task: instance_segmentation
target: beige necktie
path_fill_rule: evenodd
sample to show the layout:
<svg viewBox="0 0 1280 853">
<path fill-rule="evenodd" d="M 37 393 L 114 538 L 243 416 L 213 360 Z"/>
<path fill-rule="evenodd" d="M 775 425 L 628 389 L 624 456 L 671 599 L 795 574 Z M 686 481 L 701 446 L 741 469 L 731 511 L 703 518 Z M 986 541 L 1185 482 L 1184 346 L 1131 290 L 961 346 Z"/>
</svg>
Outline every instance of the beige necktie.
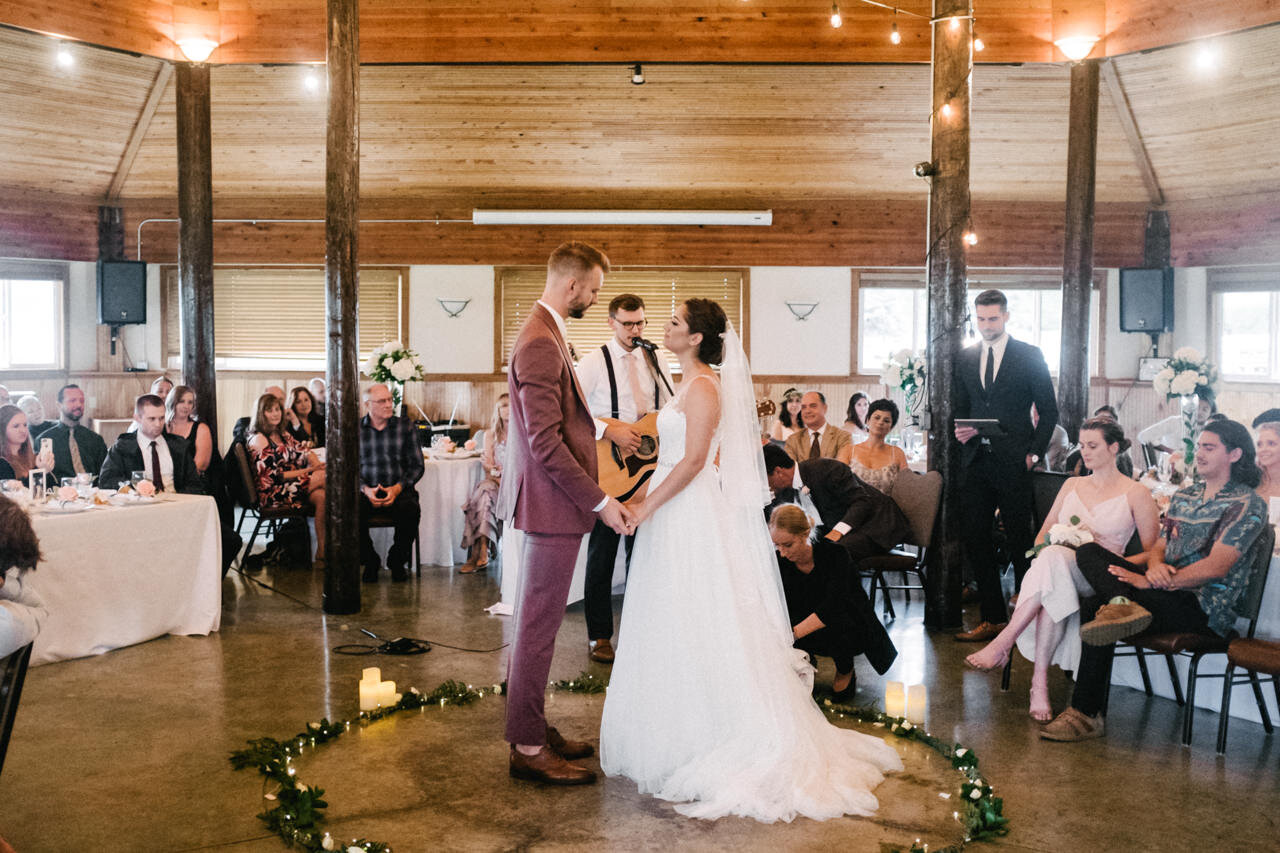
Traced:
<svg viewBox="0 0 1280 853">
<path fill-rule="evenodd" d="M 650 410 L 648 396 L 645 392 L 641 383 L 637 363 L 640 357 L 640 350 L 636 349 L 626 354 L 624 360 L 627 364 L 627 370 L 637 418 Z"/>
<path fill-rule="evenodd" d="M 86 472 L 74 433 L 74 428 L 72 428 L 69 434 L 69 448 L 74 470 L 77 474 Z"/>
</svg>

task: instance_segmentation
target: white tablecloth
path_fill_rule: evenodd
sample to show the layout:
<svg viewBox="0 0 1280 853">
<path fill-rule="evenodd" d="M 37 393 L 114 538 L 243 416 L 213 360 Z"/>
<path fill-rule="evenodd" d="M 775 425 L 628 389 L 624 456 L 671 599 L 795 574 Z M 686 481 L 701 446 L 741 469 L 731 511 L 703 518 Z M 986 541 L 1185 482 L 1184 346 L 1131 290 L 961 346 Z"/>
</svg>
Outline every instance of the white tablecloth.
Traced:
<svg viewBox="0 0 1280 853">
<path fill-rule="evenodd" d="M 216 504 L 211 497 L 174 495 L 153 503 L 124 507 L 96 508 L 76 514 L 35 513 L 32 520 L 45 559 L 25 578 L 48 606 L 48 618 L 34 645 L 32 665 L 98 654 L 167 634 L 206 635 L 219 629 L 221 610 L 221 542 Z"/>
<path fill-rule="evenodd" d="M 478 456 L 460 459 L 427 459 L 423 476 L 416 485 L 421 509 L 420 534 L 421 562 L 426 565 L 452 566 L 466 562 L 467 555 L 461 544 L 465 523 L 462 507 L 484 475 L 483 462 Z M 393 530 L 387 528 L 370 531 L 374 546 L 383 558 L 393 539 Z"/>
<path fill-rule="evenodd" d="M 1280 641 L 1280 557 L 1273 555 L 1255 637 Z M 1250 684 L 1235 686 L 1231 701 L 1231 716 L 1260 723 L 1257 705 Z M 1154 694 L 1172 699 L 1174 694 L 1166 663 L 1159 656 L 1149 656 L 1147 663 Z M 1142 689 L 1141 675 L 1135 657 L 1116 658 L 1112 679 L 1113 684 Z M 1221 704 L 1222 680 L 1213 678 L 1201 680 L 1197 678 L 1196 706 L 1217 711 Z M 1204 658 L 1199 669 L 1199 674 L 1223 672 L 1226 665 L 1225 656 L 1215 655 Z M 1280 719 L 1280 712 L 1275 703 L 1275 692 L 1264 684 L 1263 692 L 1273 721 Z M 1185 694 L 1189 659 L 1175 655 L 1175 662 Z M 1244 632 L 1243 621 L 1238 629 Z"/>
</svg>

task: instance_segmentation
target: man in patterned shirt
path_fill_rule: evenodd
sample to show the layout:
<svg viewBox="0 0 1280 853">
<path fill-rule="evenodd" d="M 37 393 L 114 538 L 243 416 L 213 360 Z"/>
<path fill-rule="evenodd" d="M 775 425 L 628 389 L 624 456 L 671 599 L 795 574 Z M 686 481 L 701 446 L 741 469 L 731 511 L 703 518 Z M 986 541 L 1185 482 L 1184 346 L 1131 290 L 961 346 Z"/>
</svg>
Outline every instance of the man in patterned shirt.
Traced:
<svg viewBox="0 0 1280 853">
<path fill-rule="evenodd" d="M 395 414 L 392 394 L 385 384 L 374 384 L 363 395 L 369 411 L 360 421 L 360 470 L 361 494 L 359 498 L 361 549 L 364 582 L 377 582 L 381 564 L 369 533 L 370 516 L 374 513 L 390 515 L 394 523 L 394 539 L 386 559 L 394 581 L 400 582 L 408 580 L 406 566 L 412 553 L 412 546 L 421 515 L 415 484 L 424 475 L 424 463 L 413 425 Z"/>
<path fill-rule="evenodd" d="M 1162 535 L 1151 551 L 1135 562 L 1127 561 L 1093 543 L 1076 549 L 1077 566 L 1096 592 L 1096 598 L 1082 602 L 1082 653 L 1070 707 L 1040 731 L 1042 739 L 1077 742 L 1104 734 L 1103 712 L 1116 642 L 1151 627 L 1158 633 L 1179 632 L 1225 637 L 1232 631 L 1236 618 L 1235 607 L 1248 586 L 1256 560 L 1255 545 L 1267 521 L 1267 506 L 1253 490 L 1260 478 L 1251 437 L 1243 425 L 1226 419 L 1207 424 L 1197 441 L 1196 467 L 1201 480 L 1184 488 L 1174 495 L 1162 524 Z"/>
</svg>

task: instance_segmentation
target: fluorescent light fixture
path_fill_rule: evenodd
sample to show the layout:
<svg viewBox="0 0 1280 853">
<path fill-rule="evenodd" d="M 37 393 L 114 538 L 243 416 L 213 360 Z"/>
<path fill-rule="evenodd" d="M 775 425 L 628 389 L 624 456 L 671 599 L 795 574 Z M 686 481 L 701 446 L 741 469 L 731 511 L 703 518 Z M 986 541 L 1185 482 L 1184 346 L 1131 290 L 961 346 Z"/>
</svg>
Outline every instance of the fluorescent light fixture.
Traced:
<svg viewBox="0 0 1280 853">
<path fill-rule="evenodd" d="M 772 211 L 693 210 L 485 210 L 475 209 L 472 215 L 472 225 L 669 225 L 692 226 L 708 225 L 729 226 L 770 226 L 772 222 Z"/>
</svg>

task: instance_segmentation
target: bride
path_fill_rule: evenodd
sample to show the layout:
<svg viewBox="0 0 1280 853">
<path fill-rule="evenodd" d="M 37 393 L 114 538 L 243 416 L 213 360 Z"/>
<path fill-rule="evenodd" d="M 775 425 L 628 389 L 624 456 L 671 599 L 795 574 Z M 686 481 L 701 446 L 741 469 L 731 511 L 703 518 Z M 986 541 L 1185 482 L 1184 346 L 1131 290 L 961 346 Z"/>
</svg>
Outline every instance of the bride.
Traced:
<svg viewBox="0 0 1280 853">
<path fill-rule="evenodd" d="M 889 771 L 903 768 L 897 752 L 880 739 L 830 725 L 799 675 L 777 565 L 760 508 L 769 501 L 750 375 L 741 345 L 718 303 L 693 298 L 680 305 L 665 328 L 664 345 L 679 358 L 684 376 L 677 394 L 658 414 L 659 460 L 645 499 L 634 508 L 638 526 L 617 652 L 601 723 L 601 767 L 607 775 L 633 778 L 642 792 L 680 804 L 676 809 L 687 816 L 711 819 L 732 814 L 769 822 L 803 816 L 818 819 L 873 812 L 879 805 L 871 792 Z M 721 380 L 708 366 L 724 361 Z"/>
</svg>

